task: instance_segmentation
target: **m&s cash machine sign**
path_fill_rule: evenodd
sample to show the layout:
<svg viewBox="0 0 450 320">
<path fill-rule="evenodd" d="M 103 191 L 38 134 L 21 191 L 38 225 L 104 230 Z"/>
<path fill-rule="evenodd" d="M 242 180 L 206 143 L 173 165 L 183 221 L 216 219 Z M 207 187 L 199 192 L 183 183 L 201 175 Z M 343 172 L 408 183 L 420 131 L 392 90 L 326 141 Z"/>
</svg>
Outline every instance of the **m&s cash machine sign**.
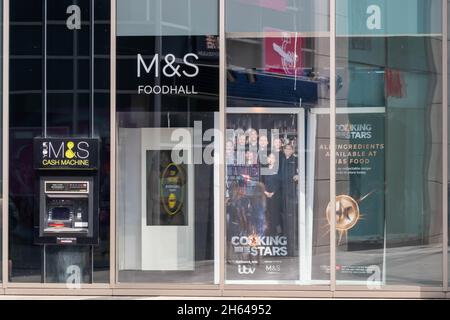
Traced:
<svg viewBox="0 0 450 320">
<path fill-rule="evenodd" d="M 80 170 L 96 170 L 98 167 L 98 158 L 99 140 L 90 138 L 34 138 L 34 169 L 50 169 L 69 170 L 73 169 Z"/>
</svg>

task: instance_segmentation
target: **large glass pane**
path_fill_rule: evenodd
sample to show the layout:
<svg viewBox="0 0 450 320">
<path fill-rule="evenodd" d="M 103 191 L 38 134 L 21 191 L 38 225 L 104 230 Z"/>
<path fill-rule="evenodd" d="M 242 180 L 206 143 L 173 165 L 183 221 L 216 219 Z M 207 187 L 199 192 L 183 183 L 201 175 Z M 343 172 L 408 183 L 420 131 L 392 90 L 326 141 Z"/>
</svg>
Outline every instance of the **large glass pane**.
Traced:
<svg viewBox="0 0 450 320">
<path fill-rule="evenodd" d="M 330 251 L 329 240 L 329 225 L 326 218 L 326 210 L 329 200 L 329 157 L 326 153 L 329 143 L 329 84 L 330 80 L 329 21 L 329 2 L 308 0 L 288 1 L 254 1 L 235 0 L 226 2 L 227 61 L 226 168 L 226 228 L 227 232 L 226 263 L 226 282 L 230 284 L 327 284 L 329 280 Z"/>
<path fill-rule="evenodd" d="M 236 32 L 240 33 L 249 32 L 265 32 L 269 28 L 286 31 L 299 32 L 329 32 L 329 0 L 317 0 L 313 1 L 309 0 L 226 0 L 226 28 L 227 32 Z"/>
<path fill-rule="evenodd" d="M 218 275 L 218 227 L 215 223 L 219 215 L 218 200 L 218 167 L 214 160 L 215 136 L 219 123 L 219 65 L 218 30 L 218 1 L 119 1 L 118 6 L 117 70 L 117 157 L 118 281 L 124 283 L 217 283 Z"/>
<path fill-rule="evenodd" d="M 419 0 L 367 1 L 337 0 L 337 73 L 343 86 L 337 88 L 336 143 L 336 231 L 337 239 L 336 268 L 338 284 L 367 285 L 368 289 L 379 289 L 386 285 L 442 286 L 442 280 L 442 110 L 442 51 L 441 12 L 442 4 L 440 0 Z"/>
<path fill-rule="evenodd" d="M 184 1 L 176 0 L 133 0 L 131 4 L 129 0 L 117 0 L 117 34 L 119 37 L 132 36 L 155 36 L 166 35 L 170 36 L 185 35 L 194 35 L 217 34 L 218 30 L 218 1 L 202 0 L 188 0 Z"/>
<path fill-rule="evenodd" d="M 110 5 L 108 0 L 80 0 L 75 3 L 68 0 L 39 0 L 33 1 L 16 0 L 10 1 L 11 17 L 10 39 L 10 116 L 9 225 L 9 250 L 10 282 L 78 283 L 109 282 L 109 112 L 109 17 Z M 98 245 L 50 246 L 40 244 L 34 231 L 39 230 L 40 202 L 39 198 L 38 177 L 43 174 L 33 169 L 33 140 L 46 134 L 53 138 L 83 138 L 92 136 L 100 140 L 97 194 L 98 208 Z M 44 69 L 46 73 L 46 91 L 44 87 Z M 94 9 L 94 21 L 90 20 Z M 45 13 L 48 17 L 45 29 Z"/>
</svg>

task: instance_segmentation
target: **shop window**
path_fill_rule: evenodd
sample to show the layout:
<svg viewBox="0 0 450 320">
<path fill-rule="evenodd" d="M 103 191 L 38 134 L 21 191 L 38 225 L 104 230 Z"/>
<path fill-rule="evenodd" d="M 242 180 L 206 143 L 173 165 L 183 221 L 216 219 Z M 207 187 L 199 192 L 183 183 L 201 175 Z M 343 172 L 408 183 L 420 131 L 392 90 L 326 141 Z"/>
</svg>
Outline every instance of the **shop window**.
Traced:
<svg viewBox="0 0 450 320">
<path fill-rule="evenodd" d="M 68 20 L 74 13 L 72 0 L 38 0 L 34 1 L 10 1 L 11 16 L 10 42 L 9 169 L 9 281 L 29 283 L 65 283 L 70 286 L 76 286 L 82 283 L 109 283 L 109 137 L 110 133 L 109 118 L 109 84 L 109 68 L 109 48 L 109 35 L 106 31 L 109 26 L 110 0 L 80 0 L 75 4 L 80 10 L 74 21 L 79 21 L 74 28 Z M 96 204 L 96 220 L 83 222 L 97 226 L 95 245 L 71 242 L 65 232 L 73 221 L 72 232 L 83 232 L 83 224 L 75 219 L 84 219 L 83 214 L 78 214 L 73 201 L 55 202 L 61 205 L 55 209 L 55 216 L 41 222 L 42 210 L 38 180 L 44 174 L 33 165 L 36 155 L 33 151 L 33 138 L 46 136 L 50 138 L 66 138 L 73 143 L 72 139 L 93 136 L 102 142 L 97 151 L 98 159 L 98 179 L 95 184 Z M 49 245 L 40 242 L 38 232 L 46 220 L 56 227 L 60 227 L 60 241 Z M 92 47 L 90 42 L 102 44 Z M 90 20 L 94 9 L 94 21 Z"/>
<path fill-rule="evenodd" d="M 330 231 L 326 213 L 330 197 L 330 164 L 327 156 L 330 140 L 329 101 L 330 97 L 329 6 L 328 1 L 249 1 L 238 0 L 226 2 L 227 59 L 226 166 L 226 284 L 277 284 L 328 285 L 330 277 Z"/>
<path fill-rule="evenodd" d="M 338 285 L 351 284 L 365 286 L 369 289 L 382 289 L 388 285 L 442 286 L 442 223 L 443 219 L 442 192 L 442 48 L 441 11 L 442 1 L 414 0 L 374 1 L 370 9 L 365 1 L 338 0 L 336 73 L 342 81 L 342 87 L 337 89 L 336 142 L 336 277 Z"/>
<path fill-rule="evenodd" d="M 118 282 L 123 283 L 217 283 L 219 254 L 218 247 L 219 187 L 219 168 L 214 158 L 218 142 L 215 130 L 219 124 L 219 58 L 218 35 L 218 1 L 191 1 L 118 1 L 117 74 L 117 170 Z"/>
</svg>

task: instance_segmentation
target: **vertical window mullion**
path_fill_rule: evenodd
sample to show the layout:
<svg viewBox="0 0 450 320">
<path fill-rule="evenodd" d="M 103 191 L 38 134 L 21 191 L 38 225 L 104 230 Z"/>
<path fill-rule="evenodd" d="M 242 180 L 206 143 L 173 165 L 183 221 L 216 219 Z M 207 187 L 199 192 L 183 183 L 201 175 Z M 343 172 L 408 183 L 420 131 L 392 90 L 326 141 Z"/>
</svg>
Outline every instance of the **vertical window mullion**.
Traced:
<svg viewBox="0 0 450 320">
<path fill-rule="evenodd" d="M 444 291 L 448 291 L 448 166 L 447 168 L 448 160 L 448 28 L 447 24 L 448 18 L 448 4 L 447 0 L 443 0 L 442 3 L 442 51 L 443 49 L 442 60 L 443 67 L 442 74 L 443 78 L 442 115 L 442 135 L 443 149 L 442 170 L 443 178 L 442 176 L 443 186 L 442 190 L 443 198 L 442 222 L 443 232 L 443 287 Z"/>
<path fill-rule="evenodd" d="M 2 232 L 2 287 L 5 288 L 8 286 L 9 263 L 8 240 L 8 231 L 9 217 L 8 213 L 9 203 L 9 190 L 8 186 L 9 182 L 9 133 L 9 0 L 3 0 L 3 29 L 3 42 L 2 46 L 3 54 L 3 83 L 2 112 L 2 121 L 3 125 L 2 132 L 2 137 L 3 141 L 2 146 L 2 173 L 3 177 L 2 182 L 2 226 L 1 224 Z"/>
<path fill-rule="evenodd" d="M 336 0 L 330 0 L 330 202 L 331 208 L 336 208 L 336 134 L 335 130 L 336 126 L 336 46 Z M 333 293 L 336 289 L 336 237 L 335 226 L 336 222 L 335 219 L 330 219 L 330 286 Z"/>
<path fill-rule="evenodd" d="M 220 260 L 220 269 L 219 282 L 222 295 L 223 293 L 225 278 L 225 266 L 226 244 L 225 240 L 226 234 L 225 229 L 226 231 L 225 206 L 225 155 L 224 148 L 226 119 L 225 121 L 226 113 L 226 66 L 226 52 L 225 23 L 226 19 L 225 4 L 225 0 L 219 0 L 219 37 L 220 41 L 219 48 L 219 115 L 219 127 L 221 138 L 219 144 L 220 148 L 219 173 L 219 198 L 220 213 L 218 222 L 220 226 L 219 246 L 220 250 L 219 256 Z"/>
</svg>

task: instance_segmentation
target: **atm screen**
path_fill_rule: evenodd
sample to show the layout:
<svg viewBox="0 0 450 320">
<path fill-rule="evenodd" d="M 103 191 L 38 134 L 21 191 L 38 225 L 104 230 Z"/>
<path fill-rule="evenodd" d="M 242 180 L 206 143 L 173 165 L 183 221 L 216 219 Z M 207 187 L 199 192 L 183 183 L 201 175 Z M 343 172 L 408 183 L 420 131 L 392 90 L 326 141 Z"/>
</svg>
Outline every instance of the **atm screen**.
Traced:
<svg viewBox="0 0 450 320">
<path fill-rule="evenodd" d="M 52 209 L 52 220 L 69 220 L 70 218 L 70 209 L 67 207 L 56 207 Z"/>
</svg>

